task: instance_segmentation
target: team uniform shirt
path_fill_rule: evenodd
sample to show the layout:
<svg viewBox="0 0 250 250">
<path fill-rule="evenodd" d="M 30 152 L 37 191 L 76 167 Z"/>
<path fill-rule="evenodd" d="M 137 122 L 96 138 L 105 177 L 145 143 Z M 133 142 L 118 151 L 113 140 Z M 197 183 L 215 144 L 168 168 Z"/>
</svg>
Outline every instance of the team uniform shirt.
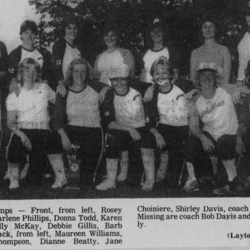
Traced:
<svg viewBox="0 0 250 250">
<path fill-rule="evenodd" d="M 144 80 L 143 78 L 143 81 L 148 82 L 153 82 L 153 79 L 150 73 L 151 67 L 155 60 L 159 59 L 161 57 L 166 57 L 169 61 L 170 56 L 169 51 L 167 47 L 165 47 L 159 51 L 155 51 L 151 50 L 151 49 L 147 51 L 143 58 L 144 64 L 144 68 L 146 71 L 146 76 Z"/>
<path fill-rule="evenodd" d="M 226 91 L 221 88 L 217 88 L 214 97 L 210 99 L 206 99 L 202 96 L 199 97 L 194 105 L 190 110 L 190 116 L 199 116 L 201 120 L 204 124 L 203 131 L 207 131 L 216 140 L 223 135 L 234 135 L 237 133 L 238 123 L 236 114 L 233 102 L 230 96 Z"/>
<path fill-rule="evenodd" d="M 20 64 L 24 59 L 28 58 L 32 58 L 38 62 L 41 68 L 43 67 L 44 60 L 43 57 L 40 52 L 36 49 L 35 49 L 32 51 L 27 50 L 23 48 L 22 47 L 21 59 L 19 63 Z"/>
<path fill-rule="evenodd" d="M 247 64 L 250 59 L 250 35 L 247 31 L 244 36 L 238 45 L 237 50 L 238 50 L 239 58 L 238 78 L 238 80 L 244 80 L 245 76 L 245 69 L 247 68 Z"/>
<path fill-rule="evenodd" d="M 108 125 L 112 122 L 116 122 L 121 124 L 135 128 L 140 128 L 145 126 L 145 115 L 142 96 L 144 95 L 147 89 L 152 84 L 137 82 L 129 82 L 128 92 L 122 96 L 116 94 L 114 89 L 110 89 L 106 92 L 105 99 L 103 105 L 103 117 L 104 117 L 103 121 L 104 129 L 108 129 Z"/>
<path fill-rule="evenodd" d="M 188 124 L 188 106 L 183 91 L 176 86 L 174 84 L 172 90 L 168 93 L 163 93 L 159 92 L 157 104 L 159 116 L 159 123 L 172 126 L 187 126 Z"/>
<path fill-rule="evenodd" d="M 111 53 L 110 53 L 106 51 L 102 53 L 98 59 L 96 67 L 97 67 L 97 71 L 100 73 L 100 77 L 99 81 L 108 85 L 111 86 L 111 83 L 109 79 L 109 70 L 115 68 L 119 67 L 124 68 L 125 66 L 125 62 L 120 50 L 117 49 Z"/>
<path fill-rule="evenodd" d="M 157 85 L 154 91 L 152 101 L 145 103 L 146 122 L 149 129 L 156 127 L 158 123 L 170 126 L 177 127 L 188 126 L 188 118 L 189 112 L 188 103 L 185 97 L 184 93 L 180 88 L 175 85 L 172 85 L 172 89 L 169 92 L 165 93 L 160 92 L 159 88 Z"/>
<path fill-rule="evenodd" d="M 69 90 L 66 103 L 66 111 L 68 122 L 69 125 L 83 127 L 101 127 L 100 123 L 99 100 L 99 96 L 97 92 L 92 88 L 88 85 L 83 90 L 79 92 L 75 92 L 71 90 Z"/>
<path fill-rule="evenodd" d="M 48 102 L 55 102 L 55 93 L 47 84 L 42 83 L 35 84 L 34 89 L 28 90 L 22 87 L 18 97 L 14 92 L 7 97 L 6 104 L 7 111 L 18 111 L 18 116 L 17 120 L 19 128 L 28 129 L 49 129 L 49 122 L 50 120 L 47 109 L 48 107 Z"/>
<path fill-rule="evenodd" d="M 38 62 L 41 68 L 42 68 L 44 63 L 44 59 L 41 53 L 36 49 L 35 49 L 32 51 L 27 50 L 22 47 L 23 46 L 18 46 L 17 48 L 12 51 L 9 55 L 9 64 L 8 68 L 9 76 L 9 80 L 10 80 L 14 77 L 16 77 L 19 65 L 24 59 L 28 58 L 32 58 Z"/>
<path fill-rule="evenodd" d="M 102 83 L 95 81 L 89 81 L 83 90 L 77 92 L 70 89 L 70 88 L 66 87 L 66 95 L 62 97 L 59 92 L 56 97 L 56 101 L 54 111 L 54 118 L 52 124 L 54 130 L 57 131 L 64 127 L 68 124 L 77 127 L 95 128 L 100 127 L 100 122 L 99 99 L 99 93 L 106 85 Z"/>
<path fill-rule="evenodd" d="M 115 119 L 117 123 L 119 123 L 136 128 L 137 128 L 145 126 L 145 117 L 143 105 L 143 102 L 141 94 L 136 90 L 130 87 L 128 93 L 124 96 L 120 96 L 116 94 L 115 95 L 114 101 L 115 113 Z"/>
<path fill-rule="evenodd" d="M 62 69 L 64 78 L 66 78 L 66 73 L 68 69 L 69 64 L 75 59 L 80 58 L 81 58 L 81 54 L 79 50 L 78 51 L 77 47 L 73 47 L 67 43 L 66 42 L 66 47 L 63 59 Z"/>
</svg>

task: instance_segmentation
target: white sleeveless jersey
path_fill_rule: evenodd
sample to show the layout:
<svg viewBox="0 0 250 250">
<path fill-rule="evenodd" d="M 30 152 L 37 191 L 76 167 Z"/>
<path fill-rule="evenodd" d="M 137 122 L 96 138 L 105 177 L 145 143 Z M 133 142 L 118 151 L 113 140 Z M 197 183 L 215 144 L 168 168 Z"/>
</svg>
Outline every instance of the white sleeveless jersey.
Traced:
<svg viewBox="0 0 250 250">
<path fill-rule="evenodd" d="M 100 71 L 100 77 L 99 81 L 108 85 L 111 86 L 111 82 L 109 80 L 109 70 L 115 68 L 122 68 L 126 66 L 125 63 L 124 59 L 122 56 L 121 52 L 117 49 L 111 53 L 107 52 L 106 51 L 102 53 L 98 60 L 97 65 L 97 69 L 99 73 Z"/>
</svg>

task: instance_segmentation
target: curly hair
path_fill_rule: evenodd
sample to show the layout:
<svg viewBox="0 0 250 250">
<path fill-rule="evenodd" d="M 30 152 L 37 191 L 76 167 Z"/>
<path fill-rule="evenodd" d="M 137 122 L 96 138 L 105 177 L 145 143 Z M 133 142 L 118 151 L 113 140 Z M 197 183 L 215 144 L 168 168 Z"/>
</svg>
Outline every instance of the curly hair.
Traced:
<svg viewBox="0 0 250 250">
<path fill-rule="evenodd" d="M 159 59 L 155 60 L 151 67 L 150 72 L 151 76 L 153 77 L 155 71 L 158 65 L 161 65 L 167 68 L 170 74 L 171 77 L 173 74 L 173 70 L 171 65 L 169 61 L 166 57 L 160 57 Z"/>
<path fill-rule="evenodd" d="M 218 41 L 220 30 L 219 23 L 217 19 L 213 16 L 209 14 L 208 14 L 204 16 L 203 17 L 200 22 L 201 31 L 203 26 L 206 22 L 209 22 L 213 24 L 215 31 L 215 41 Z M 204 43 L 204 39 L 205 40 L 203 36 L 201 36 L 202 43 L 203 41 Z"/>
<path fill-rule="evenodd" d="M 19 83 L 20 81 L 21 86 L 23 86 L 23 72 L 25 68 L 29 65 L 34 65 L 38 75 L 37 76 L 36 80 L 34 81 L 40 81 L 41 79 L 41 68 L 39 64 L 35 59 L 31 58 L 25 58 L 20 64 L 18 68 L 18 70 L 16 78 Z"/>
<path fill-rule="evenodd" d="M 66 84 L 69 88 L 70 87 L 73 85 L 73 78 L 72 74 L 74 69 L 74 66 L 78 64 L 82 64 L 86 66 L 87 72 L 86 77 L 86 81 L 88 82 L 90 78 L 90 71 L 88 62 L 85 59 L 81 58 L 76 58 L 78 59 L 74 59 L 69 65 L 66 73 Z"/>
</svg>

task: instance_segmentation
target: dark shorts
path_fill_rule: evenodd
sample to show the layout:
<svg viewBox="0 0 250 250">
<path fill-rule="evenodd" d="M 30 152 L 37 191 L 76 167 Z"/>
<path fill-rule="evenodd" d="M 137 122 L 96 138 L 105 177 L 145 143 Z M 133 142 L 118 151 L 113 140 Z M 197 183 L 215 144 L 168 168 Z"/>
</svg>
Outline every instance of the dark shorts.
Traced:
<svg viewBox="0 0 250 250">
<path fill-rule="evenodd" d="M 179 152 L 184 152 L 184 144 L 186 141 L 188 137 L 189 131 L 189 127 L 187 126 L 181 126 L 179 127 L 175 126 L 171 126 L 163 124 L 159 124 L 157 128 L 158 132 L 161 134 L 164 139 L 166 144 L 164 149 L 163 150 L 163 151 L 168 150 L 172 150 L 174 153 L 179 154 Z"/>
<path fill-rule="evenodd" d="M 70 140 L 72 144 L 76 143 L 80 145 L 79 155 L 81 160 L 88 158 L 95 158 L 100 155 L 100 153 L 102 146 L 102 132 L 101 128 L 96 128 L 82 127 L 67 125 L 65 127 L 65 131 Z"/>
<path fill-rule="evenodd" d="M 71 142 L 73 144 L 77 143 L 80 147 L 78 152 L 78 156 L 81 160 L 80 169 L 80 184 L 89 184 L 93 182 L 93 177 L 99 161 L 102 154 L 102 145 L 103 137 L 101 128 L 96 128 L 82 127 L 67 125 L 65 127 L 65 131 Z"/>
<path fill-rule="evenodd" d="M 61 143 L 58 139 L 58 135 L 56 132 L 52 133 L 48 130 L 28 129 L 21 129 L 29 139 L 31 141 L 32 149 L 31 151 L 27 151 L 19 137 L 13 133 L 12 134 L 9 143 L 7 147 L 6 156 L 7 154 L 7 160 L 12 163 L 20 163 L 26 159 L 27 153 L 29 156 L 29 170 L 26 177 L 26 180 L 29 185 L 40 184 L 42 183 L 45 172 L 48 171 L 50 164 L 47 155 L 50 154 L 59 154 L 62 152 Z"/>
<path fill-rule="evenodd" d="M 236 135 L 224 135 L 222 136 L 216 141 L 208 132 L 204 131 L 203 134 L 207 137 L 213 142 L 216 147 L 214 152 L 212 153 L 215 155 L 221 160 L 225 161 L 228 160 L 234 159 L 236 156 L 235 146 L 236 142 Z M 195 155 L 198 154 L 206 154 L 203 147 L 201 140 L 196 137 L 190 135 L 189 140 L 187 146 L 187 160 L 192 163 L 193 163 Z"/>
<path fill-rule="evenodd" d="M 17 163 L 21 162 L 24 157 L 27 153 L 29 154 L 30 159 L 34 158 L 34 162 L 36 160 L 41 160 L 42 157 L 47 154 L 58 154 L 62 152 L 61 144 L 59 140 L 58 139 L 57 133 L 52 133 L 48 130 L 28 129 L 21 129 L 22 132 L 28 137 L 31 142 L 32 148 L 32 150 L 28 152 L 23 145 L 23 144 L 20 137 L 13 133 L 11 135 L 9 143 L 8 143 L 6 155 L 7 155 L 7 160 L 12 163 Z"/>
<path fill-rule="evenodd" d="M 123 151 L 127 151 L 131 149 L 131 147 L 150 148 L 154 148 L 154 136 L 150 133 L 146 127 L 142 127 L 140 128 L 136 128 L 136 129 L 139 133 L 141 137 L 141 139 L 135 142 L 131 136 L 129 132 L 120 130 L 109 130 L 109 131 L 106 136 L 106 140 L 105 153 L 107 158 L 111 158 L 115 159 L 119 158 L 121 152 Z"/>
</svg>

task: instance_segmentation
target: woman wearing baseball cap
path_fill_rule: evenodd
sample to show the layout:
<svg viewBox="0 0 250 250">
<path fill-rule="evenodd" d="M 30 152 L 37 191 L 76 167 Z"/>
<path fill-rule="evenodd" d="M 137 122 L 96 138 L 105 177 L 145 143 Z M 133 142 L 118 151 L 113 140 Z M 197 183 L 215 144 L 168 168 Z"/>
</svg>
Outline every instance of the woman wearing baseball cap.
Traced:
<svg viewBox="0 0 250 250">
<path fill-rule="evenodd" d="M 194 167 L 194 161 L 198 156 L 202 156 L 202 159 L 206 159 L 210 155 L 216 154 L 223 164 L 227 173 L 228 181 L 225 186 L 213 190 L 213 193 L 219 195 L 227 195 L 232 194 L 236 186 L 237 172 L 236 170 L 235 159 L 236 154 L 235 150 L 238 126 L 238 122 L 233 102 L 231 97 L 222 87 L 217 87 L 220 82 L 219 79 L 221 75 L 216 64 L 212 63 L 204 62 L 198 65 L 195 76 L 196 85 L 200 88 L 200 96 L 194 100 L 190 106 L 189 122 L 189 126 L 191 134 L 187 146 L 186 159 L 189 176 L 184 187 L 185 191 L 192 191 L 198 187 L 197 179 L 202 176 L 213 178 L 213 169 L 210 167 L 205 167 L 201 165 Z M 200 127 L 200 119 L 203 124 L 202 130 Z"/>
</svg>

